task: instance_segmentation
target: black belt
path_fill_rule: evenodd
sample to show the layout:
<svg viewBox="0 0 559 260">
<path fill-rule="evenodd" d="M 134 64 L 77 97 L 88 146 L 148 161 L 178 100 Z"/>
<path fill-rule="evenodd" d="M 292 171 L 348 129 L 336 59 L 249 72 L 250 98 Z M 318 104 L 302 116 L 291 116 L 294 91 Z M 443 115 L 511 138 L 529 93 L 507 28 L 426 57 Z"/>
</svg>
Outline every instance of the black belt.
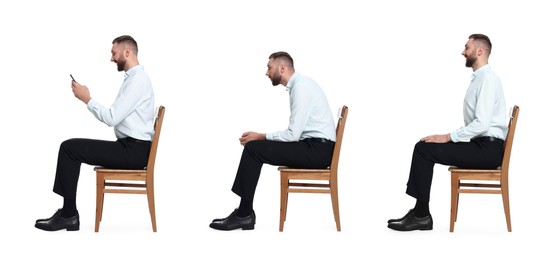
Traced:
<svg viewBox="0 0 559 260">
<path fill-rule="evenodd" d="M 481 136 L 483 137 L 478 137 L 471 139 L 474 140 L 482 141 L 493 142 L 504 143 L 504 140 L 503 140 L 499 138 L 488 136 Z"/>
<path fill-rule="evenodd" d="M 332 141 L 325 138 L 306 138 L 303 140 L 315 141 L 313 142 L 329 143 L 336 143 Z"/>
<path fill-rule="evenodd" d="M 121 138 L 118 140 L 123 140 L 128 141 L 140 143 L 151 143 L 151 141 L 141 140 L 130 137 L 124 137 L 126 138 Z"/>
</svg>

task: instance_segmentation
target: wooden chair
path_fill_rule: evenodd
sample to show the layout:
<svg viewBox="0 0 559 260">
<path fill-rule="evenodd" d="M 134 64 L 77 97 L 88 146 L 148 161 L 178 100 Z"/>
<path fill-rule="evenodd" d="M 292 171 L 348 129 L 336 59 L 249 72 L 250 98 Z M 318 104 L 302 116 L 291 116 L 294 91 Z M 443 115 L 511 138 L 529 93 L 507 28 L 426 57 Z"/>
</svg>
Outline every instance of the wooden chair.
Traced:
<svg viewBox="0 0 559 260">
<path fill-rule="evenodd" d="M 338 164 L 344 130 L 348 112 L 348 107 L 343 105 L 336 128 L 336 141 L 332 158 L 331 166 L 326 169 L 300 169 L 290 168 L 282 166 L 278 168 L 281 175 L 281 189 L 280 212 L 280 220 L 279 231 L 282 233 L 286 216 L 288 197 L 289 193 L 293 192 L 300 193 L 325 193 L 331 195 L 332 204 L 334 216 L 336 223 L 337 231 L 341 231 L 341 226 L 340 222 L 338 196 L 338 184 L 337 180 L 338 174 Z"/>
<path fill-rule="evenodd" d="M 454 232 L 454 225 L 457 219 L 457 214 L 459 198 L 460 193 L 500 194 L 501 194 L 504 208 L 508 232 L 512 232 L 510 214 L 508 177 L 509 173 L 509 165 L 512 147 L 519 110 L 519 106 L 514 106 L 512 112 L 504 145 L 504 154 L 503 161 L 500 167 L 496 169 L 465 169 L 454 167 L 448 167 L 451 174 L 451 203 L 450 226 L 450 232 Z"/>
<path fill-rule="evenodd" d="M 139 170 L 121 169 L 112 169 L 100 167 L 94 167 L 97 175 L 96 215 L 95 232 L 99 232 L 99 225 L 102 217 L 104 197 L 105 193 L 138 194 L 146 194 L 147 196 L 149 209 L 151 217 L 152 227 L 153 232 L 157 232 L 154 199 L 154 167 L 161 129 L 165 112 L 165 107 L 160 105 L 154 124 L 154 134 L 152 142 L 147 166 L 143 169 Z"/>
</svg>

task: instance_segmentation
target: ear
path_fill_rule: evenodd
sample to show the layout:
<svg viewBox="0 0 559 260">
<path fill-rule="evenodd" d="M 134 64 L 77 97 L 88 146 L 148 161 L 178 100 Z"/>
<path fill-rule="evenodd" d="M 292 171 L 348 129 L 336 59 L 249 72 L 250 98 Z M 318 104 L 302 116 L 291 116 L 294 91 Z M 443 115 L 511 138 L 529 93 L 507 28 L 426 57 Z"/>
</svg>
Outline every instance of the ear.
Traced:
<svg viewBox="0 0 559 260">
<path fill-rule="evenodd" d="M 280 73 L 284 73 L 286 69 L 286 65 L 282 64 L 281 63 L 279 70 L 280 68 Z"/>
<path fill-rule="evenodd" d="M 484 49 L 480 47 L 481 48 L 478 48 L 477 52 L 477 56 L 482 56 L 485 52 L 485 50 Z"/>
</svg>

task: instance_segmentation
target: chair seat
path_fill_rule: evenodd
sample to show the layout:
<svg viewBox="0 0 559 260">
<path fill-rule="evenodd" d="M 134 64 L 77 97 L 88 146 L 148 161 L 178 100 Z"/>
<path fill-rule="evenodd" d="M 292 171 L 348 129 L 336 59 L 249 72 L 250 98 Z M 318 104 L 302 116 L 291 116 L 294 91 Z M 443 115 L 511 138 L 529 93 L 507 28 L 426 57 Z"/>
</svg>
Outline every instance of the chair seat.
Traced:
<svg viewBox="0 0 559 260">
<path fill-rule="evenodd" d="M 130 181 L 134 180 L 141 181 L 146 181 L 147 175 L 147 170 L 143 169 L 139 170 L 117 169 L 113 169 L 100 167 L 95 167 L 94 170 L 99 174 L 103 174 L 104 176 L 104 180 L 123 180 Z"/>
<path fill-rule="evenodd" d="M 502 172 L 501 167 L 500 167 L 496 169 L 472 169 L 460 168 L 452 166 L 447 169 L 452 172 L 463 173 L 479 173 L 477 174 L 486 173 L 500 173 Z"/>
<path fill-rule="evenodd" d="M 331 170 L 329 169 L 308 169 L 292 168 L 281 166 L 277 168 L 281 172 L 296 173 L 330 173 Z"/>
<path fill-rule="evenodd" d="M 502 172 L 498 171 L 499 172 L 482 172 L 462 171 L 453 171 L 453 173 L 458 175 L 458 180 L 486 180 L 490 181 L 491 180 L 496 181 L 500 181 L 502 177 Z"/>
<path fill-rule="evenodd" d="M 107 173 L 122 173 L 126 174 L 141 173 L 147 173 L 147 170 L 145 169 L 115 169 L 100 167 L 94 167 L 94 169 L 96 172 Z"/>
<path fill-rule="evenodd" d="M 287 174 L 288 178 L 289 179 L 310 180 L 329 180 L 331 175 L 329 170 L 327 171 L 321 170 L 317 170 L 311 171 L 313 170 L 304 169 L 304 171 L 299 171 L 303 169 L 291 169 L 287 170 L 281 170 L 280 173 L 283 174 Z"/>
</svg>

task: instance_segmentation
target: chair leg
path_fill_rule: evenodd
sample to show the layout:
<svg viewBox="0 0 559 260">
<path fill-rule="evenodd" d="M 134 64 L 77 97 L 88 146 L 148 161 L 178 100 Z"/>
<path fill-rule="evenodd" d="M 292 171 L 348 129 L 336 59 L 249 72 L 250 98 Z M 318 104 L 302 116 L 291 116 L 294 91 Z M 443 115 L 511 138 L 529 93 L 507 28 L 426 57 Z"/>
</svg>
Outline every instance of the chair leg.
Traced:
<svg viewBox="0 0 559 260">
<path fill-rule="evenodd" d="M 510 207 L 509 196 L 508 183 L 502 183 L 501 190 L 502 188 L 502 195 L 503 203 L 505 214 L 507 225 L 508 232 L 512 232 L 511 220 L 510 213 Z"/>
<path fill-rule="evenodd" d="M 104 207 L 104 200 L 105 192 L 101 192 L 101 205 L 100 214 L 99 221 L 102 221 L 103 212 L 104 210 L 103 211 Z"/>
<path fill-rule="evenodd" d="M 451 173 L 451 202 L 450 223 L 450 232 L 453 232 L 456 219 L 457 219 L 458 198 L 458 182 L 459 184 L 458 175 L 455 173 Z"/>
<path fill-rule="evenodd" d="M 456 204 L 455 215 L 454 222 L 458 221 L 457 220 L 458 213 L 459 207 L 460 196 L 460 192 L 457 192 L 456 197 Z M 458 187 L 460 187 L 460 183 L 459 182 Z"/>
<path fill-rule="evenodd" d="M 341 225 L 339 213 L 339 207 L 338 194 L 338 190 L 337 183 L 334 181 L 332 181 L 330 185 L 331 192 L 331 196 L 333 211 L 336 224 L 337 231 L 341 231 Z"/>
<path fill-rule="evenodd" d="M 104 175 L 99 173 L 97 173 L 96 202 L 96 209 L 95 228 L 95 232 L 99 232 L 99 227 L 102 215 L 104 199 Z"/>
<path fill-rule="evenodd" d="M 155 205 L 154 194 L 154 185 L 151 183 L 147 185 L 147 193 L 148 205 L 151 218 L 152 228 L 153 232 L 157 232 L 156 221 Z"/>
<path fill-rule="evenodd" d="M 280 216 L 279 231 L 282 232 L 283 230 L 284 224 L 286 217 L 287 204 L 288 194 L 288 182 L 287 173 L 281 172 L 280 191 Z"/>
</svg>

